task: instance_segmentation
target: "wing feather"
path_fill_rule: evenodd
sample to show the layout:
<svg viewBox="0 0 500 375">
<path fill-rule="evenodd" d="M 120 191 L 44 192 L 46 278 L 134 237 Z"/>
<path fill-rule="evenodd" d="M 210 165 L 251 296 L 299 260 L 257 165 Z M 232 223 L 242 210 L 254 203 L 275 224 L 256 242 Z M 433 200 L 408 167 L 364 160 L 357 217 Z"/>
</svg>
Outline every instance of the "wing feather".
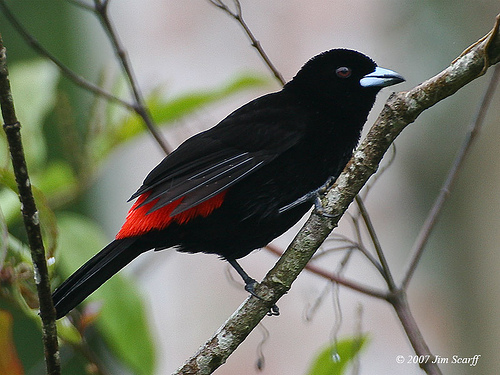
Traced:
<svg viewBox="0 0 500 375">
<path fill-rule="evenodd" d="M 225 173 L 238 168 L 244 168 L 247 163 L 252 162 L 252 157 L 247 152 L 239 155 L 231 157 L 201 170 L 195 169 L 180 177 L 168 178 L 163 179 L 154 184 L 148 189 L 151 193 L 145 201 L 140 205 L 145 205 L 162 196 L 161 200 L 164 205 L 168 204 L 189 193 L 198 188 L 205 183 L 209 183 Z"/>
<path fill-rule="evenodd" d="M 179 181 L 165 181 L 165 183 L 156 185 L 154 189 L 151 189 L 151 194 L 141 205 L 157 200 L 155 204 L 150 211 L 151 212 L 171 203 L 179 198 L 184 197 L 182 203 L 171 213 L 174 215 L 193 207 L 202 202 L 209 199 L 226 188 L 233 184 L 259 166 L 263 161 L 256 162 L 252 156 L 246 155 L 241 155 L 241 160 L 235 163 L 236 158 L 231 158 L 231 162 L 219 163 L 216 169 L 211 167 L 199 172 L 192 176 L 185 176 L 185 178 Z M 201 194 L 197 194 L 196 191 Z"/>
<path fill-rule="evenodd" d="M 280 107 L 280 92 L 262 97 L 242 107 L 230 115 L 216 126 L 189 139 L 182 144 L 150 172 L 139 189 L 134 193 L 130 199 L 136 198 L 144 193 L 149 192 L 149 197 L 141 204 L 144 205 L 156 200 L 155 204 L 148 213 L 155 211 L 182 197 L 182 202 L 176 207 L 171 216 L 181 213 L 213 197 L 273 160 L 282 153 L 297 144 L 304 135 L 302 131 L 304 123 L 293 108 L 284 109 Z M 265 98 L 269 105 L 256 112 L 255 107 L 256 102 Z M 246 133 L 251 135 L 244 139 Z"/>
<path fill-rule="evenodd" d="M 197 187 L 203 187 L 203 195 L 195 194 L 187 194 L 180 204 L 172 211 L 171 216 L 175 215 L 185 211 L 209 199 L 223 191 L 234 184 L 245 176 L 261 166 L 265 161 L 261 161 L 251 167 L 244 170 L 241 170 L 236 173 L 228 176 L 226 171 L 220 175 L 226 175 L 227 178 L 221 179 L 213 183 L 204 186 L 200 185 Z"/>
</svg>

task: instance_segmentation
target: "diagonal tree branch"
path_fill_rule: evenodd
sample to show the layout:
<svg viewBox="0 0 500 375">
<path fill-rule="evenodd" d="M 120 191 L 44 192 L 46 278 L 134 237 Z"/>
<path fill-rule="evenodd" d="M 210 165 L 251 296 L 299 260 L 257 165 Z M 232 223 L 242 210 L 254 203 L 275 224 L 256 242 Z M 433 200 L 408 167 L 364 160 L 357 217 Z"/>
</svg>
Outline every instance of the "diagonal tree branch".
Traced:
<svg viewBox="0 0 500 375">
<path fill-rule="evenodd" d="M 315 265 L 311 262 L 306 265 L 305 269 L 323 278 L 346 287 L 364 294 L 370 296 L 384 300 L 388 298 L 387 292 L 365 285 L 360 284 L 333 273 L 328 272 Z M 271 244 L 266 246 L 267 251 L 268 250 L 279 257 L 283 255 L 283 252 L 273 245 Z"/>
<path fill-rule="evenodd" d="M 499 14 L 493 29 L 487 35 L 471 46 L 447 68 L 438 74 L 409 91 L 391 95 L 377 120 L 362 143 L 355 152 L 351 160 L 323 200 L 326 212 L 332 216 L 331 218 L 315 213 L 311 215 L 288 248 L 273 268 L 268 273 L 256 291 L 265 301 L 250 296 L 215 334 L 178 370 L 175 374 L 209 374 L 225 362 L 230 355 L 264 317 L 271 306 L 289 290 L 293 282 L 319 247 L 337 225 L 339 220 L 361 189 L 376 171 L 381 160 L 391 144 L 404 128 L 411 123 L 425 110 L 454 93 L 468 83 L 484 74 L 490 66 L 500 61 L 500 38 L 498 30 L 500 21 Z M 397 312 L 408 311 L 405 293 L 399 293 L 390 300 Z M 418 346 L 411 342 L 417 354 L 428 354 L 429 350 L 422 340 Z M 440 370 L 435 366 L 422 365 L 428 374 L 439 374 Z M 414 322 L 411 315 L 405 330 Z"/>
</svg>

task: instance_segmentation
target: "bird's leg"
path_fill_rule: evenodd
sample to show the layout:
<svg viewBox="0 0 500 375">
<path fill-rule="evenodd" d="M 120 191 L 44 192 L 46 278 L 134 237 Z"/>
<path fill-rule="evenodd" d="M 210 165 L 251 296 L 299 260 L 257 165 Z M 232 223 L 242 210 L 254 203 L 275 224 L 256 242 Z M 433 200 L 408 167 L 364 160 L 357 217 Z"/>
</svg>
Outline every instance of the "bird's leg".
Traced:
<svg viewBox="0 0 500 375">
<path fill-rule="evenodd" d="M 249 276 L 239 264 L 236 260 L 228 259 L 227 260 L 229 263 L 237 272 L 242 278 L 245 284 L 245 290 L 254 296 L 260 299 L 262 299 L 260 297 L 256 295 L 254 290 L 257 283 L 257 281 Z"/>
<path fill-rule="evenodd" d="M 235 259 L 226 259 L 229 263 L 236 271 L 240 275 L 243 280 L 245 284 L 245 290 L 253 296 L 265 302 L 265 300 L 261 297 L 255 292 L 255 286 L 257 285 L 257 281 L 248 275 Z M 279 310 L 278 306 L 274 304 L 270 309 L 268 313 L 269 316 L 275 316 L 279 315 Z"/>
<path fill-rule="evenodd" d="M 313 202 L 315 207 L 316 212 L 326 217 L 330 218 L 334 218 L 334 215 L 327 213 L 324 208 L 321 201 L 321 195 L 325 193 L 331 186 L 336 179 L 330 176 L 325 183 L 317 189 L 307 193 L 301 197 L 289 204 L 284 206 L 279 209 L 279 213 L 284 212 L 306 202 Z"/>
</svg>

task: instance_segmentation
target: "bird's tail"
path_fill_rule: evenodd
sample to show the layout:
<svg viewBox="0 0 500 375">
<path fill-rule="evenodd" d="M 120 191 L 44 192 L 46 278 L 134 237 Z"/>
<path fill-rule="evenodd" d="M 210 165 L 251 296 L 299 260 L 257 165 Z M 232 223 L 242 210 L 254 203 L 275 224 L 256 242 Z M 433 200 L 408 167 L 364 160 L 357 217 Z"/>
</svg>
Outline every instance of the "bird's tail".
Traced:
<svg viewBox="0 0 500 375">
<path fill-rule="evenodd" d="M 57 319 L 61 318 L 80 303 L 110 278 L 148 248 L 141 249 L 136 238 L 125 238 L 118 240 L 114 240 L 77 270 L 53 292 L 52 297 L 56 312 Z"/>
</svg>

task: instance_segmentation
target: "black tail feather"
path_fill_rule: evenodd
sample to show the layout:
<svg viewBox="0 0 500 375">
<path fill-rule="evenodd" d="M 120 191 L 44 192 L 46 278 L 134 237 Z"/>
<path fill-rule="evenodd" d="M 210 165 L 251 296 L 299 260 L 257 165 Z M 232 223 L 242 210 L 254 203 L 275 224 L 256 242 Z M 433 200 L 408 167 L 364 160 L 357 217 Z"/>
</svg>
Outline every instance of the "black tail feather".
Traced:
<svg viewBox="0 0 500 375">
<path fill-rule="evenodd" d="M 126 238 L 113 241 L 88 261 L 75 272 L 54 291 L 52 295 L 54 306 L 55 306 L 57 319 L 61 318 L 80 303 L 116 273 L 148 248 L 142 249 L 137 246 L 137 238 Z"/>
</svg>

